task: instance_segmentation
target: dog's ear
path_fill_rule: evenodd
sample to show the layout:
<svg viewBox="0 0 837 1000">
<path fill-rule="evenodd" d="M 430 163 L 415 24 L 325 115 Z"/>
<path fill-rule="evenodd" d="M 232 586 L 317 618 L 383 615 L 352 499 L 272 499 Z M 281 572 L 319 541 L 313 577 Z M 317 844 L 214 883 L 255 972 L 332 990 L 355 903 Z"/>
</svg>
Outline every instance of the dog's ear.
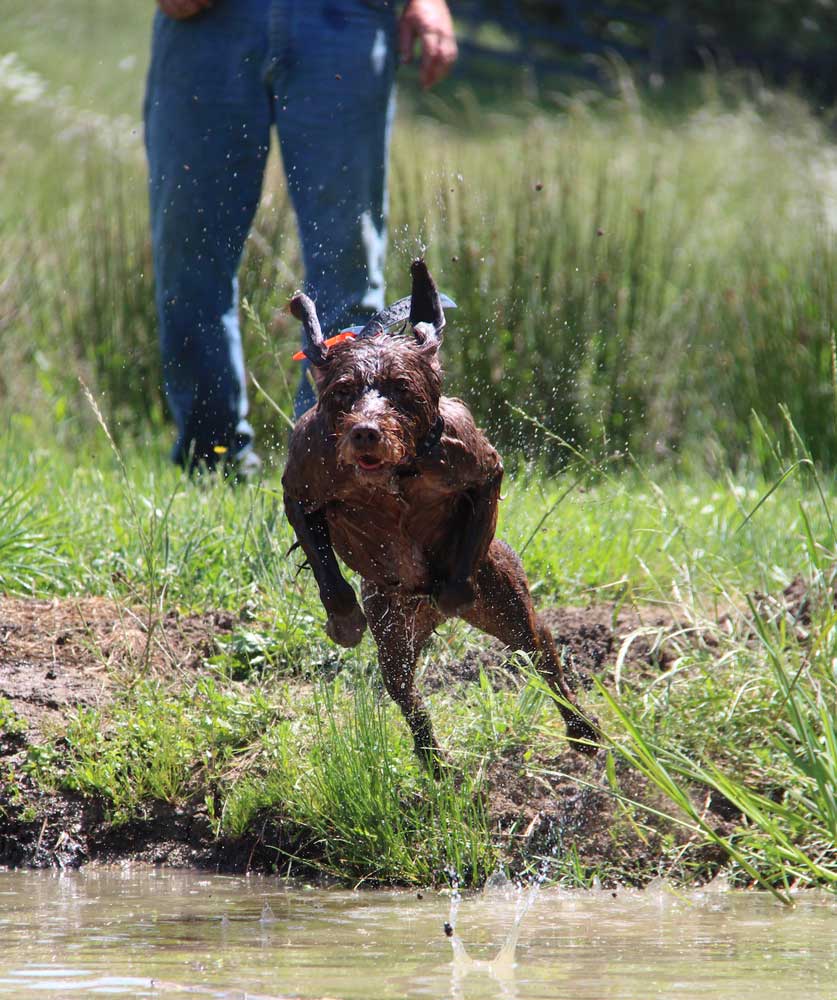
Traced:
<svg viewBox="0 0 837 1000">
<path fill-rule="evenodd" d="M 445 325 L 445 317 L 440 294 L 423 258 L 413 260 L 411 267 L 412 285 L 409 319 L 418 342 L 423 346 L 438 348 L 441 342 L 442 332 Z"/>
<path fill-rule="evenodd" d="M 422 353 L 435 354 L 438 350 L 442 341 L 435 328 L 431 323 L 420 322 L 415 324 L 413 328 L 416 344 L 422 349 Z"/>
<path fill-rule="evenodd" d="M 417 259 L 411 267 L 413 278 L 413 290 L 412 294 L 393 303 L 377 313 L 363 326 L 357 330 L 355 338 L 359 340 L 380 335 L 396 325 L 408 321 L 414 326 L 423 322 L 429 323 L 436 333 L 440 333 L 445 324 L 444 309 L 456 308 L 456 302 L 438 291 L 423 259 Z"/>
<path fill-rule="evenodd" d="M 328 362 L 328 348 L 325 343 L 314 303 L 308 296 L 301 292 L 297 292 L 290 301 L 290 310 L 293 316 L 303 324 L 303 352 L 314 367 L 315 371 L 326 366 Z"/>
</svg>

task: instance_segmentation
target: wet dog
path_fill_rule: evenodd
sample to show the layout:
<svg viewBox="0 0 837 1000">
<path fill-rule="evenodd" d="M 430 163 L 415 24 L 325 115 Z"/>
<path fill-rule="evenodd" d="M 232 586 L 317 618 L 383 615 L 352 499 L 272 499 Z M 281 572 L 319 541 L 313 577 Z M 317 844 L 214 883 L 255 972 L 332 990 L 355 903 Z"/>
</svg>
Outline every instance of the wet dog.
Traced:
<svg viewBox="0 0 837 1000">
<path fill-rule="evenodd" d="M 315 577 L 327 616 L 326 633 L 337 643 L 350 648 L 360 642 L 367 624 L 376 642 L 386 690 L 405 714 L 419 757 L 436 771 L 441 755 L 426 708 L 413 683 L 417 658 L 435 628 L 446 618 L 458 617 L 530 656 L 557 695 L 569 738 L 578 751 L 595 752 L 596 729 L 576 708 L 549 630 L 535 615 L 522 562 L 508 545 L 494 538 L 503 468 L 499 455 L 478 428 L 464 402 L 442 395 L 442 374 L 438 355 L 445 318 L 441 298 L 423 260 L 412 263 L 412 294 L 372 320 L 352 338 L 325 343 L 313 303 L 302 293 L 293 297 L 290 311 L 304 324 L 304 354 L 312 364 L 319 391 L 318 404 L 301 417 L 292 434 L 283 482 L 286 513 Z M 363 610 L 341 572 L 336 556 L 360 575 Z M 405 320 L 398 334 L 387 330 L 397 320 Z"/>
</svg>

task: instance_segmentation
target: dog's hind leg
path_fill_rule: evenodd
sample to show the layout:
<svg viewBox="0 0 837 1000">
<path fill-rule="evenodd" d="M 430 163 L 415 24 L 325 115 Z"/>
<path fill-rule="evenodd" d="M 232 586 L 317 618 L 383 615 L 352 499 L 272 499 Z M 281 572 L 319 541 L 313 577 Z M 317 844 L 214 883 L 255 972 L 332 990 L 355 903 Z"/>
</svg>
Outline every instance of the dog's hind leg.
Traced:
<svg viewBox="0 0 837 1000">
<path fill-rule="evenodd" d="M 476 603 L 460 615 L 471 625 L 499 639 L 514 650 L 520 650 L 532 657 L 539 671 L 562 700 L 558 704 L 573 748 L 581 752 L 593 754 L 597 751 L 598 735 L 594 725 L 586 719 L 574 708 L 575 698 L 566 680 L 551 634 L 535 613 L 524 569 L 520 559 L 506 543 L 495 539 L 491 544 L 487 556 L 476 572 Z"/>
<path fill-rule="evenodd" d="M 436 626 L 443 619 L 426 600 L 381 593 L 371 585 L 364 583 L 362 587 L 363 604 L 367 622 L 378 647 L 379 661 L 386 690 L 401 710 L 412 733 L 417 756 L 438 778 L 443 755 L 436 741 L 427 707 L 415 688 L 414 680 L 416 664 L 422 649 Z"/>
</svg>

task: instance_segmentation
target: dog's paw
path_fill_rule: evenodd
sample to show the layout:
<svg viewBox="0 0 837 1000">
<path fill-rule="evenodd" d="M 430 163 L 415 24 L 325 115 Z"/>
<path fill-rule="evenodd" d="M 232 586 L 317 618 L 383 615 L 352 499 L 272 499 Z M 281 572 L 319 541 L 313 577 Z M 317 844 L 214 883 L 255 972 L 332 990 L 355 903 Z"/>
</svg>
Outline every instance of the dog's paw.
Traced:
<svg viewBox="0 0 837 1000">
<path fill-rule="evenodd" d="M 449 581 L 440 588 L 436 596 L 435 603 L 439 610 L 444 614 L 450 616 L 455 616 L 469 609 L 474 603 L 476 596 L 473 585 L 468 579 L 459 581 Z"/>
<path fill-rule="evenodd" d="M 334 617 L 344 618 L 353 615 L 359 609 L 354 589 L 341 576 L 336 579 L 329 579 L 320 589 L 320 598 L 329 618 Z"/>
<path fill-rule="evenodd" d="M 326 627 L 326 632 L 330 639 L 340 646 L 351 648 L 359 644 L 366 628 L 366 619 L 359 605 L 355 604 L 354 608 L 346 615 L 330 615 L 327 620 Z"/>
</svg>

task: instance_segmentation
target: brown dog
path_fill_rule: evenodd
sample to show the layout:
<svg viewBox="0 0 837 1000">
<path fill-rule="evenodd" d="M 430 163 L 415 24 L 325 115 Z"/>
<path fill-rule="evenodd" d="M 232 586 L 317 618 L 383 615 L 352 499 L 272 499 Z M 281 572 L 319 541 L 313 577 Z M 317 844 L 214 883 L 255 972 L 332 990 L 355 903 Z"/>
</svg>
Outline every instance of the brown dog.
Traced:
<svg viewBox="0 0 837 1000">
<path fill-rule="evenodd" d="M 360 642 L 367 623 L 377 644 L 384 683 L 410 725 L 417 754 L 436 770 L 440 754 L 426 707 L 414 687 L 415 662 L 432 632 L 444 618 L 458 617 L 532 657 L 552 688 L 561 696 L 560 709 L 575 749 L 595 753 L 596 729 L 577 712 L 550 633 L 535 615 L 523 566 L 511 547 L 494 538 L 503 468 L 500 457 L 475 424 L 463 401 L 441 396 L 442 375 L 438 355 L 445 320 L 440 297 L 423 260 L 412 263 L 413 294 L 375 318 L 353 338 L 329 348 L 323 340 L 313 303 L 303 294 L 296 294 L 290 307 L 305 329 L 305 349 L 319 385 L 319 403 L 302 416 L 292 435 L 283 481 L 285 510 L 316 579 L 327 616 L 326 633 L 337 643 L 350 648 Z M 335 553 L 362 577 L 363 612 L 340 570 Z M 394 319 L 406 319 L 408 303 L 411 332 L 393 336 L 385 331 Z"/>
</svg>

